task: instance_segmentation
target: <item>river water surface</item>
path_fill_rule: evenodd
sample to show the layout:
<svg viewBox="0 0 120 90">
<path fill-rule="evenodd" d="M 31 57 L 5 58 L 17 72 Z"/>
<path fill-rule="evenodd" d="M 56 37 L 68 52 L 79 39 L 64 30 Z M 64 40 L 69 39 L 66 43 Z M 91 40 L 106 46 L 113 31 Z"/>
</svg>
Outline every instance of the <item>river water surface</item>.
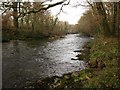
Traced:
<svg viewBox="0 0 120 90">
<path fill-rule="evenodd" d="M 90 40 L 90 38 L 84 37 L 80 37 L 80 35 L 78 34 L 69 34 L 62 38 L 53 40 L 47 39 L 40 40 L 36 41 L 12 41 L 5 43 L 3 43 L 2 54 L 3 57 L 2 62 L 2 84 L 3 88 L 20 88 L 25 86 L 27 82 L 36 80 L 47 77 L 56 76 L 61 76 L 64 74 L 75 71 L 79 71 L 85 68 L 85 62 L 81 60 L 71 60 L 71 58 L 76 58 L 77 52 L 73 52 L 76 50 L 82 49 L 83 45 Z"/>
</svg>

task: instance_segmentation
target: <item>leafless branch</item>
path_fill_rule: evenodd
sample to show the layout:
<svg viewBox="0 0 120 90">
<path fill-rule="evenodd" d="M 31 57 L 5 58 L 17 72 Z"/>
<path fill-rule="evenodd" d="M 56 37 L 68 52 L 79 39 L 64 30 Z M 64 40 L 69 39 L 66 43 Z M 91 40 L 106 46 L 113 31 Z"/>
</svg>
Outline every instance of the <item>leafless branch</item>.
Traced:
<svg viewBox="0 0 120 90">
<path fill-rule="evenodd" d="M 48 10 L 48 9 L 58 5 L 62 5 L 60 9 L 60 10 L 59 14 L 61 11 L 65 13 L 62 8 L 64 7 L 62 6 L 68 5 L 70 2 L 70 0 L 66 3 L 63 3 L 67 1 L 68 0 L 63 0 L 59 2 L 57 2 L 53 4 L 44 5 L 43 3 L 44 3 L 46 2 L 41 2 L 41 6 L 42 5 L 44 6 L 42 7 L 40 7 L 40 8 L 36 10 L 37 9 L 33 9 L 29 11 L 25 12 L 19 12 L 18 18 L 21 17 L 23 17 L 28 14 L 32 13 L 36 13 L 42 11 Z M 9 4 L 6 2 L 2 3 L 4 4 L 3 7 L 4 5 L 4 10 L 2 14 L 3 14 L 8 10 L 12 8 L 27 8 L 23 6 L 17 7 L 13 6 L 15 5 Z"/>
<path fill-rule="evenodd" d="M 70 4 L 70 0 L 66 3 L 62 4 L 61 8 L 60 9 L 60 10 L 56 16 L 57 16 L 62 12 L 67 14 L 68 13 L 64 12 L 63 7 Z"/>
<path fill-rule="evenodd" d="M 47 10 L 52 7 L 62 4 L 67 0 L 64 0 L 53 4 L 50 4 L 46 7 L 41 7 L 37 10 L 33 10 L 35 9 L 29 11 L 25 13 L 19 13 L 21 14 L 17 17 L 25 16 L 26 14 L 35 13 L 45 10 Z"/>
<path fill-rule="evenodd" d="M 92 8 L 93 10 L 93 5 L 87 0 L 86 0 L 87 2 Z"/>
<path fill-rule="evenodd" d="M 9 8 L 5 9 L 2 13 L 2 15 L 7 12 L 7 11 L 11 9 L 12 8 Z"/>
</svg>

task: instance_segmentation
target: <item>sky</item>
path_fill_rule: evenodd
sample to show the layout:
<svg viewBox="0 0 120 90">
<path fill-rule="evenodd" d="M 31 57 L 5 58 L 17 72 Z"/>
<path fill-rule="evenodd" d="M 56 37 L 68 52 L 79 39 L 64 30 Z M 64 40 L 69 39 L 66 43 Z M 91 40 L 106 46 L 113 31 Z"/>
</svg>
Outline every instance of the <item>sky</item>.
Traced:
<svg viewBox="0 0 120 90">
<path fill-rule="evenodd" d="M 59 20 L 62 21 L 66 21 L 70 24 L 77 24 L 78 21 L 83 14 L 85 12 L 86 8 L 82 6 L 74 7 L 72 6 L 74 6 L 78 3 L 76 2 L 79 1 L 82 5 L 83 4 L 86 3 L 82 1 L 80 2 L 80 0 L 76 0 L 71 0 L 70 5 L 67 5 L 63 7 L 63 11 L 66 13 L 61 12 L 58 16 Z M 61 7 L 61 5 L 57 6 L 56 6 L 50 9 L 52 14 L 52 15 L 56 16 L 59 12 Z M 61 0 L 56 0 L 59 1 Z"/>
<path fill-rule="evenodd" d="M 78 2 L 83 5 L 86 5 L 86 0 L 70 0 L 70 1 L 70 5 L 65 6 L 63 7 L 63 11 L 67 13 L 65 13 L 61 12 L 58 16 L 59 20 L 62 21 L 66 21 L 70 23 L 68 24 L 77 24 L 78 21 L 85 11 L 85 10 L 89 9 L 88 8 L 81 6 L 76 7 L 78 8 L 74 7 L 71 7 L 79 4 L 78 3 Z M 57 15 L 59 11 L 61 6 L 56 6 L 50 9 L 52 13 L 52 15 Z M 101 0 L 104 2 L 116 2 L 120 1 L 120 0 Z M 96 2 L 100 2 L 100 0 L 87 0 L 90 2 L 94 2 L 92 1 Z M 58 2 L 59 1 L 63 1 L 61 0 L 52 0 L 52 3 Z M 48 1 L 50 0 L 46 0 L 44 1 Z M 66 0 L 68 1 L 69 1 L 69 0 Z"/>
<path fill-rule="evenodd" d="M 62 12 L 57 16 L 60 21 L 66 21 L 70 24 L 77 24 L 78 21 L 84 12 L 85 11 L 85 7 L 80 6 L 76 7 L 72 7 L 79 3 L 76 2 L 80 2 L 81 4 L 85 4 L 83 3 L 87 0 L 70 0 L 70 3 L 70 4 L 63 7 L 63 10 L 65 13 Z M 35 2 L 46 1 L 48 2 L 44 4 L 50 4 L 55 3 L 60 1 L 64 1 L 62 0 L 9 0 L 12 1 L 26 1 Z M 48 10 L 50 10 L 52 15 L 55 16 L 59 13 L 61 6 L 62 5 L 58 5 L 58 6 L 53 7 Z M 69 0 L 68 0 L 64 3 L 67 3 Z M 51 1 L 53 2 L 50 2 Z"/>
</svg>

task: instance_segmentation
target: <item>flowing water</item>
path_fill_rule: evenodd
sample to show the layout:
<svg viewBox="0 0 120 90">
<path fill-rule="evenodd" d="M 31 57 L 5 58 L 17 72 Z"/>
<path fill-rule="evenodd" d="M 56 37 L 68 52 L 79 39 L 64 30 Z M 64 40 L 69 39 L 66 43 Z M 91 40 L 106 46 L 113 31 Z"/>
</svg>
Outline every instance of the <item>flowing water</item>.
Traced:
<svg viewBox="0 0 120 90">
<path fill-rule="evenodd" d="M 79 71 L 85 68 L 85 62 L 81 60 L 71 60 L 71 58 L 76 58 L 77 52 L 73 52 L 76 50 L 82 49 L 83 45 L 90 40 L 90 38 L 84 37 L 80 37 L 80 35 L 78 34 L 68 34 L 63 38 L 51 40 L 49 39 L 45 39 L 34 41 L 12 41 L 5 43 L 2 44 L 3 48 L 2 49 L 2 83 L 3 88 L 20 88 L 25 86 L 27 82 L 32 81 L 34 81 L 42 78 L 54 76 L 61 76 L 64 74 L 75 71 Z"/>
</svg>

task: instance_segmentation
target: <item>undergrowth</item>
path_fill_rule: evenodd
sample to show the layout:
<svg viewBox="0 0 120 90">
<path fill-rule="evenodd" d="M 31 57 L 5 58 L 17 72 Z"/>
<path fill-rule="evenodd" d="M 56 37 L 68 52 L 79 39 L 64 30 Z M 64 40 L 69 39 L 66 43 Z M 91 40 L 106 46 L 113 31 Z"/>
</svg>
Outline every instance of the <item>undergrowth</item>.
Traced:
<svg viewBox="0 0 120 90">
<path fill-rule="evenodd" d="M 112 38 L 104 37 L 105 38 L 100 37 L 95 39 L 92 46 L 90 50 L 90 54 L 89 56 L 90 60 L 88 61 L 88 65 L 86 70 L 84 70 L 80 73 L 81 75 L 80 74 L 80 79 L 78 79 L 82 81 L 82 86 L 85 88 L 118 88 L 120 87 L 119 84 L 119 78 L 118 69 L 119 71 L 118 62 L 118 42 L 116 38 Z"/>
</svg>

